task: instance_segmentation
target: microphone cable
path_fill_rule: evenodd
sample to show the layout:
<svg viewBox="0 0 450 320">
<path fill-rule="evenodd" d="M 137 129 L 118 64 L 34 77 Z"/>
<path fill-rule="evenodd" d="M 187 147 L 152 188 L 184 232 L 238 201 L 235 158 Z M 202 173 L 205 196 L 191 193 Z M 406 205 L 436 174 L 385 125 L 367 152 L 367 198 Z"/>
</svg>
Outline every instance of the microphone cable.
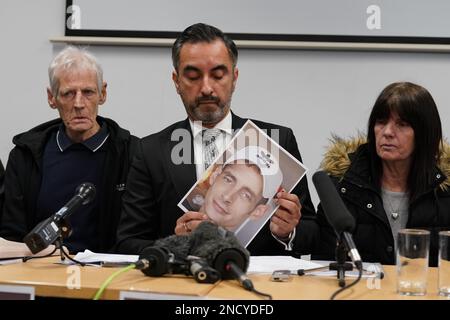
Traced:
<svg viewBox="0 0 450 320">
<path fill-rule="evenodd" d="M 111 275 L 103 282 L 101 286 L 96 293 L 93 299 L 94 300 L 99 300 L 107 286 L 118 276 L 126 272 L 135 268 L 136 268 L 136 264 L 131 264 L 115 272 Z"/>
<path fill-rule="evenodd" d="M 330 298 L 330 300 L 334 300 L 336 296 L 345 290 L 350 288 L 351 287 L 355 285 L 361 280 L 363 271 L 362 265 L 360 268 L 358 265 L 358 271 L 359 271 L 357 279 L 348 285 L 345 286 L 339 289 L 335 292 L 334 292 Z"/>
<path fill-rule="evenodd" d="M 255 289 L 252 283 L 252 289 L 246 289 L 258 295 L 263 296 L 263 297 L 269 299 L 267 300 L 271 300 L 273 299 L 272 295 L 264 293 Z"/>
<path fill-rule="evenodd" d="M 93 300 L 99 300 L 107 286 L 117 277 L 122 274 L 129 271 L 129 270 L 136 269 L 140 270 L 146 267 L 148 267 L 148 261 L 145 260 L 147 259 L 140 259 L 134 263 L 130 264 L 127 266 L 122 268 L 115 272 L 106 279 L 99 288 L 94 296 Z"/>
<path fill-rule="evenodd" d="M 259 291 L 254 287 L 253 282 L 249 279 L 242 281 L 242 286 L 247 290 L 263 297 L 269 300 L 271 300 L 273 299 L 272 295 Z"/>
<path fill-rule="evenodd" d="M 264 293 L 255 289 L 255 288 L 252 281 L 246 276 L 234 262 L 230 262 L 225 266 L 225 270 L 232 272 L 236 277 L 239 282 L 243 287 L 245 289 L 270 300 L 274 299 L 273 298 L 272 295 Z"/>
</svg>

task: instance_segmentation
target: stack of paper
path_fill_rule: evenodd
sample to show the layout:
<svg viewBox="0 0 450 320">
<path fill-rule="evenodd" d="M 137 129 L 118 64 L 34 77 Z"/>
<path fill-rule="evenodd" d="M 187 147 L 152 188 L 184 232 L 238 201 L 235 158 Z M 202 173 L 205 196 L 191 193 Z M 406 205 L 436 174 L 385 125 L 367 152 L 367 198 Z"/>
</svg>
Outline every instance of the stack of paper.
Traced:
<svg viewBox="0 0 450 320">
<path fill-rule="evenodd" d="M 297 259 L 290 256 L 250 256 L 250 264 L 247 273 L 271 273 L 276 270 L 291 270 L 292 273 L 296 274 L 298 269 L 308 270 L 318 268 L 323 266 L 317 263 L 306 260 L 301 259 Z"/>
<path fill-rule="evenodd" d="M 93 264 L 103 266 L 113 266 L 128 265 L 135 262 L 139 259 L 139 255 L 131 255 L 113 254 L 95 253 L 89 250 L 85 250 L 84 252 L 80 252 L 73 258 L 76 260 L 83 263 L 89 264 Z M 69 263 L 73 262 L 67 261 Z"/>
</svg>

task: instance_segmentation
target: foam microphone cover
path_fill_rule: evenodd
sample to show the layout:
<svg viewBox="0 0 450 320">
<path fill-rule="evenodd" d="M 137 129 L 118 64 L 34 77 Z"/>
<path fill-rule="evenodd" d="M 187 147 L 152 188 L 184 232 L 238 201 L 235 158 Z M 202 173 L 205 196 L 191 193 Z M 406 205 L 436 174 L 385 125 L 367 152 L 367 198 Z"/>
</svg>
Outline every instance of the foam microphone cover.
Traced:
<svg viewBox="0 0 450 320">
<path fill-rule="evenodd" d="M 191 247 L 191 235 L 173 235 L 168 237 L 157 240 L 154 242 L 153 246 L 158 247 L 163 247 L 175 255 L 178 259 L 185 259 L 189 254 Z"/>
<path fill-rule="evenodd" d="M 234 277 L 226 267 L 227 263 L 233 261 L 244 273 L 248 269 L 250 256 L 249 252 L 242 246 L 233 233 L 208 221 L 203 221 L 191 234 L 191 255 L 197 256 L 205 259 L 211 267 L 217 270 L 221 275 L 222 279 L 231 279 Z"/>
<path fill-rule="evenodd" d="M 160 239 L 154 242 L 152 246 L 147 247 L 143 249 L 138 259 L 147 259 L 150 263 L 150 267 L 140 270 L 148 276 L 163 276 L 164 274 L 171 273 L 174 271 L 170 262 L 169 263 L 171 253 L 179 261 L 183 261 L 189 255 L 190 245 L 190 237 L 186 235 L 174 235 Z"/>
</svg>

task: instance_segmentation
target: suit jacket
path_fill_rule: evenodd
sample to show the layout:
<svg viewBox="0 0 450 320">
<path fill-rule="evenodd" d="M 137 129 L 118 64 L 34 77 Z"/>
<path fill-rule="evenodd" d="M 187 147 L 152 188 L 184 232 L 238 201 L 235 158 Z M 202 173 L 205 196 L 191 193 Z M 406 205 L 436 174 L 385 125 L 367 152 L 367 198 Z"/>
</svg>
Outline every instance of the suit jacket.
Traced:
<svg viewBox="0 0 450 320">
<path fill-rule="evenodd" d="M 116 250 L 121 253 L 138 254 L 146 247 L 152 245 L 154 240 L 174 234 L 177 219 L 185 213 L 177 205 L 196 181 L 196 167 L 194 162 L 193 139 L 189 120 L 185 119 L 170 126 L 158 133 L 150 135 L 142 139 L 141 145 L 134 159 L 128 176 L 127 189 L 123 197 L 121 220 L 119 224 Z M 319 230 L 315 220 L 315 211 L 310 196 L 305 176 L 293 191 L 300 198 L 302 206 L 302 218 L 297 228 L 293 252 L 286 251 L 283 246 L 271 235 L 269 227 L 270 219 L 263 227 L 247 248 L 252 255 L 295 255 L 311 253 L 313 245 L 318 242 Z M 193 160 L 188 164 L 174 164 L 171 158 L 172 149 L 180 142 L 171 140 L 173 131 L 182 129 L 190 134 L 191 155 L 183 155 Z M 279 130 L 279 144 L 299 160 L 302 161 L 294 134 L 291 129 L 263 122 L 252 120 L 259 127 L 266 130 L 270 136 L 272 128 Z M 232 114 L 232 129 L 240 129 L 247 120 Z"/>
</svg>

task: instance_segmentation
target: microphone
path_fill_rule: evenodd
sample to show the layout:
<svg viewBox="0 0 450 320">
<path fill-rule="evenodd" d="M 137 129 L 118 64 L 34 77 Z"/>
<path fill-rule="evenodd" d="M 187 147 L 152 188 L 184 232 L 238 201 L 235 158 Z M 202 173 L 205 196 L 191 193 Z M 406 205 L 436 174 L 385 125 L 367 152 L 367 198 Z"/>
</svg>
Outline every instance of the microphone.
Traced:
<svg viewBox="0 0 450 320">
<path fill-rule="evenodd" d="M 181 236 L 173 235 L 154 242 L 153 246 L 146 247 L 141 253 L 138 261 L 136 265 L 136 268 L 141 270 L 145 275 L 155 277 L 162 276 L 169 273 L 186 273 L 188 266 L 186 259 L 189 253 L 190 244 L 189 243 L 189 237 L 185 235 Z"/>
<path fill-rule="evenodd" d="M 161 276 L 168 273 L 171 273 L 170 263 L 174 260 L 173 254 L 172 254 L 166 249 L 162 247 L 146 247 L 142 252 L 139 257 L 139 259 L 136 263 L 136 268 L 142 271 L 145 275 L 155 277 Z"/>
<path fill-rule="evenodd" d="M 355 221 L 353 216 L 351 215 L 337 191 L 329 176 L 324 171 L 318 171 L 313 175 L 312 179 L 315 186 L 323 208 L 326 217 L 328 221 L 333 228 L 338 238 L 343 241 L 346 248 L 351 259 L 358 269 L 362 269 L 362 260 L 352 238 L 352 233 L 355 228 Z"/>
<path fill-rule="evenodd" d="M 226 265 L 225 264 L 225 269 L 231 273 L 229 274 L 233 274 L 234 278 L 238 280 L 239 282 L 246 290 L 253 291 L 254 289 L 253 283 L 241 269 L 234 261 L 228 261 Z"/>
<path fill-rule="evenodd" d="M 206 260 L 202 258 L 193 256 L 188 256 L 189 266 L 189 271 L 196 281 L 200 283 L 214 283 L 218 281 L 221 277 L 220 273 L 216 270 L 209 266 Z"/>
<path fill-rule="evenodd" d="M 57 212 L 48 218 L 41 222 L 30 232 L 23 238 L 25 243 L 33 254 L 40 252 L 46 248 L 56 240 L 64 229 L 60 226 L 64 224 L 64 220 L 67 218 L 81 206 L 90 203 L 95 197 L 96 192 L 95 187 L 92 183 L 83 183 L 77 187 L 75 196 L 74 196 Z"/>
<path fill-rule="evenodd" d="M 155 241 L 154 245 L 146 248 L 142 251 L 136 264 L 136 269 L 140 269 L 145 275 L 155 277 L 163 276 L 165 274 L 180 274 L 192 275 L 197 282 L 202 283 L 216 283 L 220 278 L 220 274 L 208 265 L 204 258 L 189 255 L 192 241 L 190 236 L 186 235 L 177 236 L 176 234 L 168 237 Z"/>
<path fill-rule="evenodd" d="M 141 253 L 135 267 L 141 270 L 145 275 L 155 277 L 167 274 L 180 273 L 193 276 L 197 282 L 204 283 L 214 283 L 220 279 L 238 279 L 245 287 L 249 287 L 248 283 L 252 281 L 246 277 L 244 271 L 247 270 L 249 263 L 249 254 L 247 250 L 240 245 L 234 234 L 210 222 L 206 221 L 200 224 L 193 232 L 188 235 L 174 235 L 158 240 L 150 247 L 145 248 Z"/>
<path fill-rule="evenodd" d="M 191 233 L 192 241 L 192 249 L 191 254 L 206 259 L 209 265 L 220 273 L 222 279 L 236 279 L 248 290 L 253 290 L 253 285 L 251 281 L 245 274 L 249 264 L 249 253 L 239 242 L 233 233 L 208 221 L 204 221 Z"/>
<path fill-rule="evenodd" d="M 75 196 L 66 203 L 59 211 L 55 213 L 55 218 L 57 222 L 68 217 L 82 205 L 85 205 L 91 202 L 95 198 L 96 192 L 95 186 L 91 183 L 82 183 L 77 187 Z"/>
</svg>

